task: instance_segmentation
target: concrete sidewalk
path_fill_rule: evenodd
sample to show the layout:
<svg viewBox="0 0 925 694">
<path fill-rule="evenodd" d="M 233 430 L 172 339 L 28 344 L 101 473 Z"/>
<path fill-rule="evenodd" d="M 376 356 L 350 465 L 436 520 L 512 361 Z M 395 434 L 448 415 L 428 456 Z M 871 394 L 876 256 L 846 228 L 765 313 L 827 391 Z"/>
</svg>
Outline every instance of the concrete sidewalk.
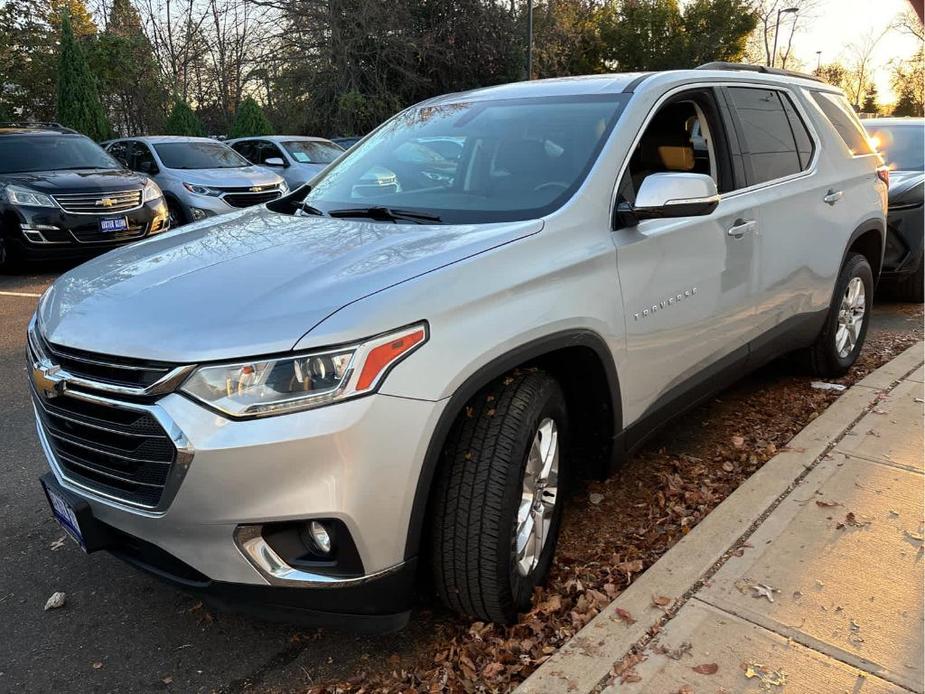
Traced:
<svg viewBox="0 0 925 694">
<path fill-rule="evenodd" d="M 851 388 L 654 565 L 525 682 L 517 692 L 655 692 L 659 694 L 710 692 L 923 692 L 923 576 L 925 561 L 923 550 L 923 346 L 921 342 Z"/>
</svg>

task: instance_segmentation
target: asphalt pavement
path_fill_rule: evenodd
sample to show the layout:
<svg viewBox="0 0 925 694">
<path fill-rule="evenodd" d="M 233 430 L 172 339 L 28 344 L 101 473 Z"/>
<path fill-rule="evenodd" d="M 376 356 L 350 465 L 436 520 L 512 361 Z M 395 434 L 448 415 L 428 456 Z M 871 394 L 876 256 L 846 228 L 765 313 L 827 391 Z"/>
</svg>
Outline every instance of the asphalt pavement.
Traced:
<svg viewBox="0 0 925 694">
<path fill-rule="evenodd" d="M 425 642 L 445 617 L 427 610 L 417 611 L 407 629 L 393 636 L 365 637 L 327 632 L 309 632 L 294 626 L 266 623 L 237 615 L 209 613 L 197 599 L 141 573 L 104 553 L 84 555 L 53 522 L 37 478 L 48 469 L 35 436 L 32 409 L 26 383 L 24 334 L 38 297 L 58 273 L 38 274 L 0 275 L 0 440 L 4 444 L 0 450 L 0 691 L 68 692 L 141 691 L 249 691 L 266 687 L 299 688 L 332 678 L 346 678 L 380 664 L 391 655 L 407 655 Z M 871 330 L 917 328 L 921 320 L 895 304 L 876 307 Z M 45 601 L 57 590 L 68 594 L 65 608 L 45 612 Z"/>
</svg>

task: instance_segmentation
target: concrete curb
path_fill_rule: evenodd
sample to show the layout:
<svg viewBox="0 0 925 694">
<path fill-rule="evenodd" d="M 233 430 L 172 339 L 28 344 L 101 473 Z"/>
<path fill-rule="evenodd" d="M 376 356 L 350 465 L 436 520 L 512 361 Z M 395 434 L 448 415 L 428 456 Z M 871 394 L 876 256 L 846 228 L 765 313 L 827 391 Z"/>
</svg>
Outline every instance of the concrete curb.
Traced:
<svg viewBox="0 0 925 694">
<path fill-rule="evenodd" d="M 745 482 L 515 690 L 519 694 L 546 692 L 592 692 L 608 677 L 614 664 L 622 659 L 633 646 L 674 615 L 707 578 L 714 573 L 733 550 L 815 466 L 840 440 L 849 429 L 875 406 L 884 392 L 923 364 L 923 342 L 919 342 L 854 385 L 796 436 L 784 450 L 768 462 Z M 666 611 L 653 605 L 652 595 L 669 597 L 674 601 Z M 617 610 L 624 610 L 636 618 L 633 624 L 617 617 Z"/>
</svg>

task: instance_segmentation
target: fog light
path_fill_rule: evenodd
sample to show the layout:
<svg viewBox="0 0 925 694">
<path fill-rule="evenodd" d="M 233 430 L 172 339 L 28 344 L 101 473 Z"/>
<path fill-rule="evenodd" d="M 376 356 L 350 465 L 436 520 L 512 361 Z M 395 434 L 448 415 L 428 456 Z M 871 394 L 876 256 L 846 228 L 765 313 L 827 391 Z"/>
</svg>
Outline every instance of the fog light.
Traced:
<svg viewBox="0 0 925 694">
<path fill-rule="evenodd" d="M 194 207 L 190 207 L 191 216 L 195 222 L 206 218 L 209 216 L 209 212 L 203 209 Z"/>
<path fill-rule="evenodd" d="M 310 534 L 317 548 L 321 553 L 326 555 L 330 553 L 332 548 L 332 541 L 330 536 L 323 524 L 317 521 L 311 521 L 310 526 Z"/>
</svg>

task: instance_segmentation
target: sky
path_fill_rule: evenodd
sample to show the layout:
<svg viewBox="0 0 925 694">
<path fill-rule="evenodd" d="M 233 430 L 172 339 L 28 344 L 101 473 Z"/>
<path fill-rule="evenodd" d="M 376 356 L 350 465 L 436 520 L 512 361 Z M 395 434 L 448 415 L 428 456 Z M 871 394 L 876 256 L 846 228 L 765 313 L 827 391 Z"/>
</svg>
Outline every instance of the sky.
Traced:
<svg viewBox="0 0 925 694">
<path fill-rule="evenodd" d="M 908 0 L 819 0 L 811 14 L 810 21 L 803 21 L 794 37 L 793 53 L 803 63 L 802 68 L 808 71 L 815 69 L 817 62 L 816 51 L 822 51 L 821 58 L 823 64 L 841 59 L 848 63 L 851 53 L 849 47 L 853 42 L 863 43 L 868 36 L 878 36 L 887 29 L 896 16 L 910 7 Z M 917 51 L 918 42 L 914 37 L 893 30 L 887 32 L 877 43 L 873 56 L 873 62 L 876 67 L 874 79 L 882 103 L 892 102 L 894 98 L 889 84 L 890 73 L 888 65 L 891 60 L 908 58 Z M 788 35 L 790 19 L 785 15 L 781 16 L 781 40 Z"/>
</svg>

